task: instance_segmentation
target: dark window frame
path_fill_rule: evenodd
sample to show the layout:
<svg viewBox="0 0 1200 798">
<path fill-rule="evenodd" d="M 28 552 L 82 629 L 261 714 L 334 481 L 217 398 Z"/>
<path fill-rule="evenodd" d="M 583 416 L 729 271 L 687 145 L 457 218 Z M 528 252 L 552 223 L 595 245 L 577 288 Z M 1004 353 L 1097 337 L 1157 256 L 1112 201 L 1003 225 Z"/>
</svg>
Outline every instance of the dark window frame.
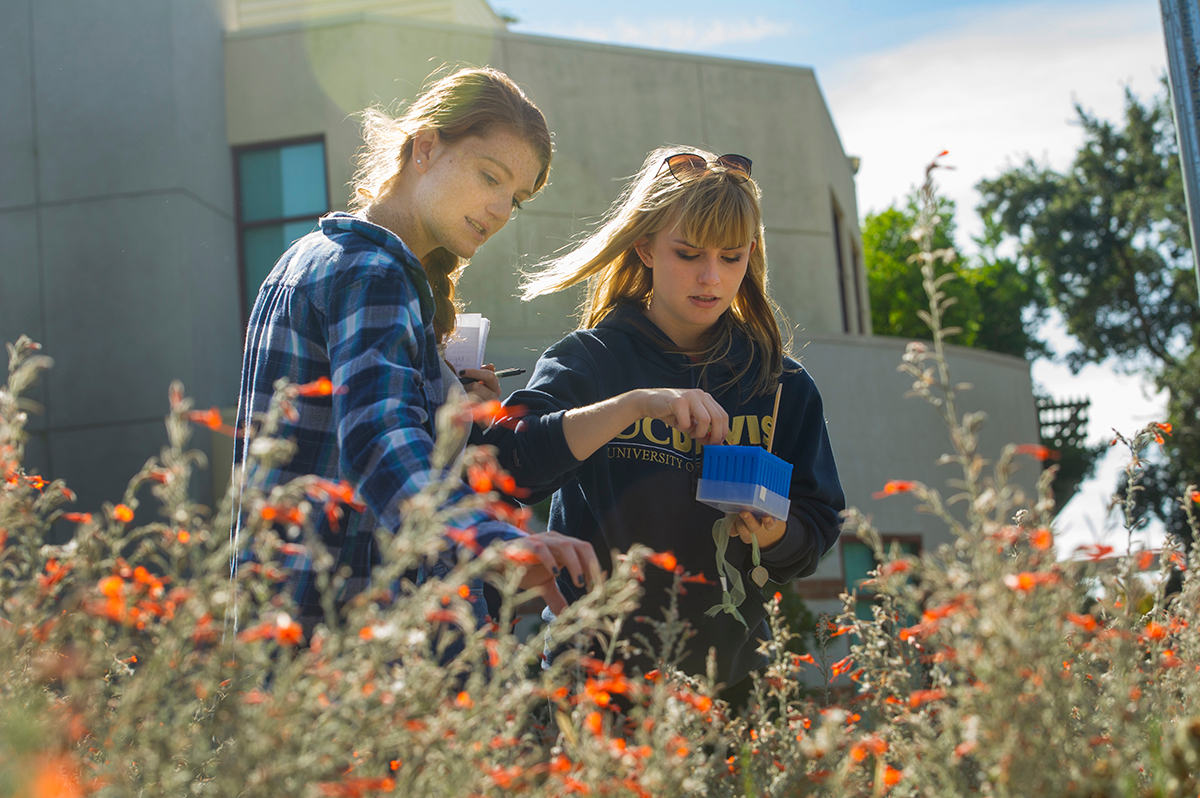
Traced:
<svg viewBox="0 0 1200 798">
<path fill-rule="evenodd" d="M 837 274 L 837 281 L 842 317 L 843 332 L 847 334 L 851 333 L 850 322 L 850 311 L 842 236 L 843 215 L 835 197 L 831 193 L 832 232 Z"/>
<path fill-rule="evenodd" d="M 312 218 L 311 214 L 257 220 L 245 223 L 242 203 L 240 155 L 251 152 L 317 143 L 322 145 L 322 172 L 324 185 L 325 209 L 319 216 L 328 212 L 332 206 L 330 199 L 328 152 L 324 133 L 232 146 L 234 204 L 237 235 L 238 281 L 241 316 L 244 325 L 249 318 L 250 304 L 246 289 L 245 232 L 262 227 L 304 221 Z"/>
<path fill-rule="evenodd" d="M 856 246 L 855 241 L 851 239 L 850 243 L 851 267 L 855 295 L 856 315 L 858 332 L 861 336 L 866 334 L 865 302 L 861 284 L 862 256 L 859 247 Z"/>
<path fill-rule="evenodd" d="M 864 592 L 860 585 L 850 585 L 846 571 L 845 546 L 848 543 L 869 548 L 863 541 L 855 540 L 843 540 L 839 550 L 842 572 L 842 581 L 846 594 L 857 590 L 856 600 L 872 603 L 878 600 L 870 590 Z M 924 549 L 923 544 L 923 536 L 917 533 L 896 533 L 892 534 L 880 534 L 884 552 L 891 548 L 892 543 L 909 544 L 914 545 L 914 551 L 909 553 L 913 556 L 919 556 Z M 871 570 L 879 567 L 877 561 Z M 872 551 L 872 560 L 874 556 Z"/>
</svg>

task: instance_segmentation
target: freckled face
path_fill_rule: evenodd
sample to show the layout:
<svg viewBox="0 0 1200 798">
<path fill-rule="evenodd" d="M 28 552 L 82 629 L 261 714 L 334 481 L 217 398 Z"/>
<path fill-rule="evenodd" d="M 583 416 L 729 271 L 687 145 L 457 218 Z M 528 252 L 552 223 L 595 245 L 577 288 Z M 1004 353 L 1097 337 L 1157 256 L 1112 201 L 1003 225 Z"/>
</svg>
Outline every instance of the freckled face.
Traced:
<svg viewBox="0 0 1200 798">
<path fill-rule="evenodd" d="M 451 144 L 436 139 L 422 151 L 419 147 L 414 153 L 413 165 L 421 175 L 414 197 L 420 237 L 429 250 L 442 246 L 460 258 L 471 258 L 480 245 L 501 229 L 524 200 L 532 195 L 541 166 L 533 146 L 507 129 L 497 129 L 485 137 L 467 137 Z"/>
<path fill-rule="evenodd" d="M 743 280 L 755 241 L 733 249 L 704 248 L 685 241 L 677 224 L 638 243 L 635 247 L 644 265 L 652 270 L 653 293 L 646 315 L 677 344 L 687 347 L 694 345 L 732 304 Z"/>
</svg>

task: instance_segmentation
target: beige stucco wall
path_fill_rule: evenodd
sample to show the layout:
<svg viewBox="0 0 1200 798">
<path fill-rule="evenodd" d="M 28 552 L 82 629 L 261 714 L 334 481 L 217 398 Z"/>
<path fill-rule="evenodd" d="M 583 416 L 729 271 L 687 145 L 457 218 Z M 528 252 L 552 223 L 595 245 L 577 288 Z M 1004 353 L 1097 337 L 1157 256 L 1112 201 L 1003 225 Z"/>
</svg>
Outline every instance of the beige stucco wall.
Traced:
<svg viewBox="0 0 1200 798">
<path fill-rule="evenodd" d="M 354 18 L 228 34 L 226 48 L 229 141 L 235 145 L 315 134 L 326 135 L 332 208 L 345 208 L 359 130 L 353 113 L 373 103 L 394 107 L 414 97 L 431 71 L 444 64 L 487 64 L 502 69 L 522 85 L 543 110 L 555 135 L 556 153 L 549 188 L 479 252 L 460 284 L 462 298 L 493 320 L 491 352 L 502 365 L 530 365 L 538 352 L 566 332 L 578 298 L 575 294 L 544 298 L 526 305 L 515 300 L 518 268 L 548 255 L 580 233 L 606 209 L 621 187 L 621 178 L 635 173 L 649 149 L 668 143 L 693 144 L 752 157 L 762 190 L 773 293 L 791 318 L 813 332 L 839 334 L 844 330 L 832 223 L 834 203 L 842 210 L 845 269 L 850 269 L 850 247 L 861 247 L 852 173 L 811 70 L 518 35 L 502 31 L 358 16 Z M 866 280 L 859 274 L 859 298 L 848 297 L 854 332 Z M 856 281 L 847 273 L 845 283 L 852 294 Z"/>
</svg>

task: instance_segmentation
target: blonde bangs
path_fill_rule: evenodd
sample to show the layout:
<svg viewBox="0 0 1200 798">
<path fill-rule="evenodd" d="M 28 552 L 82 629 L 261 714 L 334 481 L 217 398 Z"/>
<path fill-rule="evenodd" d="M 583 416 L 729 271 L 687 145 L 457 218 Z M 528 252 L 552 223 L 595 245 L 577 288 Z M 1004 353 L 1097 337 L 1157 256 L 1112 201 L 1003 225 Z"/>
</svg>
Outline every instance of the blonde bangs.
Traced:
<svg viewBox="0 0 1200 798">
<path fill-rule="evenodd" d="M 706 248 L 733 249 L 745 246 L 757 238 L 761 219 L 758 203 L 750 182 L 738 183 L 719 174 L 711 172 L 695 182 L 701 183 L 680 197 L 680 230 L 685 240 L 692 245 Z"/>
</svg>

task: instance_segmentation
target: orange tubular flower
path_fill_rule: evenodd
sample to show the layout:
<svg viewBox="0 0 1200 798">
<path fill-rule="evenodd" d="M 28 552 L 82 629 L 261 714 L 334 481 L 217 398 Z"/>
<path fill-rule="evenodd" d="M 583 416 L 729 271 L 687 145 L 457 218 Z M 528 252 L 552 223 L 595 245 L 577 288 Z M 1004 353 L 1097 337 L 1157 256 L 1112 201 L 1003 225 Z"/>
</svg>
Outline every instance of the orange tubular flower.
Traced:
<svg viewBox="0 0 1200 798">
<path fill-rule="evenodd" d="M 510 546 L 504 550 L 503 555 L 509 561 L 519 565 L 530 566 L 534 566 L 540 564 L 541 560 L 533 552 L 526 549 L 514 546 Z"/>
<path fill-rule="evenodd" d="M 706 585 L 715 585 L 716 583 L 709 579 L 702 573 L 698 573 L 696 574 L 688 574 L 681 577 L 681 583 L 686 584 L 692 583 Z"/>
<path fill-rule="evenodd" d="M 264 520 L 292 525 L 302 525 L 305 520 L 305 515 L 299 508 L 274 505 L 265 505 L 260 511 L 260 515 Z"/>
<path fill-rule="evenodd" d="M 316 477 L 306 489 L 306 493 L 315 500 L 345 505 L 358 512 L 366 510 L 366 505 L 356 498 L 354 486 L 344 480 L 337 483 Z"/>
<path fill-rule="evenodd" d="M 815 666 L 816 664 L 814 657 L 811 653 L 806 653 L 802 655 L 793 655 L 793 666 L 798 668 L 801 662 L 805 662 Z"/>
<path fill-rule="evenodd" d="M 383 778 L 371 778 L 359 777 L 344 780 L 340 782 L 325 782 L 317 785 L 323 795 L 335 798 L 360 798 L 370 792 L 389 792 L 395 789 L 395 780 L 389 777 Z"/>
<path fill-rule="evenodd" d="M 125 504 L 117 504 L 112 511 L 112 516 L 114 519 L 123 523 L 128 523 L 134 519 L 134 511 Z"/>
<path fill-rule="evenodd" d="M 1040 461 L 1045 461 L 1049 459 L 1057 460 L 1062 458 L 1059 452 L 1040 444 L 1022 444 L 1015 447 L 1015 453 L 1028 455 Z"/>
<path fill-rule="evenodd" d="M 87 513 L 69 512 L 62 515 L 62 519 L 69 522 L 85 524 L 86 523 L 91 523 L 92 519 L 92 513 Z"/>
<path fill-rule="evenodd" d="M 944 689 L 939 688 L 935 689 L 926 689 L 916 690 L 911 693 L 909 697 L 909 706 L 914 709 L 918 708 L 924 704 L 933 701 L 941 700 L 946 697 L 946 693 Z"/>
<path fill-rule="evenodd" d="M 878 757 L 886 753 L 888 749 L 887 743 L 878 737 L 871 735 L 853 744 L 849 751 L 851 759 L 855 762 L 863 762 L 870 753 Z"/>
<path fill-rule="evenodd" d="M 1060 580 L 1057 572 L 1022 572 L 1018 574 L 1009 574 L 1004 577 L 1004 583 L 1011 589 L 1027 593 L 1039 585 L 1056 583 Z"/>
<path fill-rule="evenodd" d="M 1097 629 L 1099 624 L 1093 615 L 1087 614 L 1067 613 L 1065 617 L 1067 621 L 1079 627 L 1089 633 L 1093 632 Z"/>
<path fill-rule="evenodd" d="M 848 656 L 831 665 L 831 681 L 844 673 L 848 673 L 852 669 L 853 663 L 853 657 Z"/>
<path fill-rule="evenodd" d="M 1087 559 L 1091 561 L 1099 561 L 1104 559 L 1113 553 L 1114 547 L 1110 545 L 1092 544 L 1091 545 L 1080 547 L 1076 550 L 1085 554 Z"/>
<path fill-rule="evenodd" d="M 189 421 L 200 424 L 207 427 L 212 430 L 231 437 L 235 436 L 235 430 L 224 422 L 218 408 L 214 406 L 208 410 L 204 411 L 194 410 L 188 412 L 187 416 Z"/>
<path fill-rule="evenodd" d="M 647 557 L 647 561 L 656 566 L 666 571 L 673 572 L 678 567 L 678 563 L 677 559 L 671 551 L 659 553 L 653 553 Z"/>
<path fill-rule="evenodd" d="M 471 417 L 474 422 L 483 426 L 498 425 L 510 429 L 515 429 L 520 419 L 525 413 L 525 408 L 520 406 L 503 407 L 497 400 L 487 401 L 474 404 L 471 409 Z"/>
<path fill-rule="evenodd" d="M 31 778 L 26 785 L 29 790 L 26 794 L 36 798 L 83 798 L 85 793 L 79 782 L 75 765 L 64 755 L 44 755 L 38 759 Z"/>
<path fill-rule="evenodd" d="M 1050 548 L 1053 543 L 1053 536 L 1051 532 L 1048 528 L 1038 528 L 1030 533 L 1029 537 L 1031 546 L 1035 549 L 1040 551 L 1044 551 Z"/>
<path fill-rule="evenodd" d="M 916 481 L 897 480 L 893 480 L 886 483 L 883 489 L 872 494 L 872 499 L 879 499 L 898 494 L 912 491 L 917 485 Z"/>
<path fill-rule="evenodd" d="M 45 574 L 37 576 L 38 582 L 43 591 L 47 591 L 55 584 L 64 578 L 70 569 L 70 565 L 62 565 L 55 559 L 51 559 L 46 563 L 45 570 Z"/>
<path fill-rule="evenodd" d="M 884 578 L 897 573 L 903 573 L 910 570 L 911 564 L 905 560 L 896 560 L 885 564 L 879 568 L 879 577 Z"/>
<path fill-rule="evenodd" d="M 885 765 L 883 780 L 884 785 L 889 788 L 898 783 L 902 779 L 903 772 L 894 768 L 889 765 Z"/>
<path fill-rule="evenodd" d="M 444 533 L 446 538 L 451 541 L 457 546 L 468 550 L 477 555 L 482 551 L 482 547 L 477 543 L 477 531 L 473 528 L 464 530 L 448 529 Z"/>
<path fill-rule="evenodd" d="M 1147 640 L 1158 641 L 1164 639 L 1167 635 L 1167 628 L 1155 621 L 1149 621 L 1146 626 L 1144 636 Z"/>
<path fill-rule="evenodd" d="M 292 646 L 297 645 L 303 640 L 302 627 L 289 616 L 285 613 L 281 613 L 277 616 L 274 636 L 279 644 L 285 646 Z"/>
<path fill-rule="evenodd" d="M 348 392 L 347 386 L 334 386 L 332 382 L 328 377 L 323 376 L 312 382 L 295 386 L 296 395 L 303 397 L 316 397 L 329 396 L 335 394 L 341 395 Z"/>
</svg>

